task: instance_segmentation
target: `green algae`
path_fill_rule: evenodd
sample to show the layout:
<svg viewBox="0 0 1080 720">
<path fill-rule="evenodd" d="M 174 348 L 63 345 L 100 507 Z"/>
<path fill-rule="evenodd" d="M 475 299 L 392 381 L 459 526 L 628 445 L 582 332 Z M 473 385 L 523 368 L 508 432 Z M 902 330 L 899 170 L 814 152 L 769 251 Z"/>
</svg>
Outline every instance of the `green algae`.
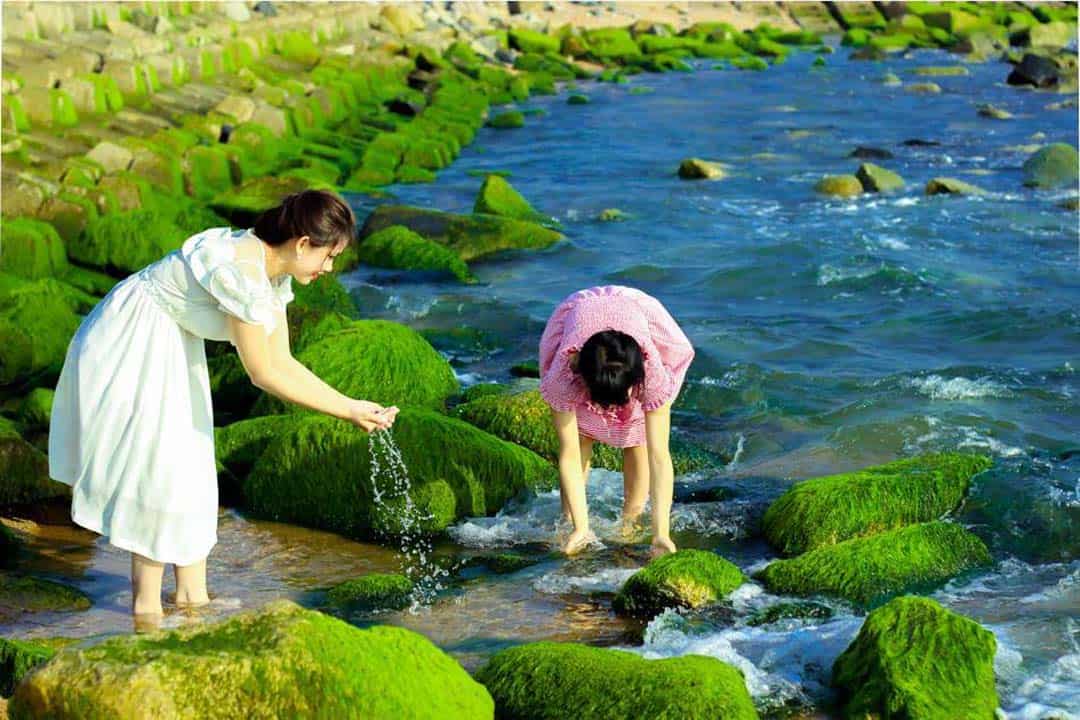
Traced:
<svg viewBox="0 0 1080 720">
<path fill-rule="evenodd" d="M 614 598 L 613 608 L 618 614 L 651 617 L 670 607 L 698 608 L 713 604 L 740 586 L 746 579 L 738 567 L 712 552 L 686 549 L 651 560 L 648 565 L 627 580 Z"/>
</svg>

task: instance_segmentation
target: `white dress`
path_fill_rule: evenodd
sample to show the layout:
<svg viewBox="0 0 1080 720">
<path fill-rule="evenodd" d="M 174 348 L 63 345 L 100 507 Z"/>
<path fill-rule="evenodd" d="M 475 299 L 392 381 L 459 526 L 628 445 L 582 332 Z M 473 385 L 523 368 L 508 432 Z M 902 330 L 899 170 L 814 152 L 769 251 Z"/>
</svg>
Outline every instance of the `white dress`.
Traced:
<svg viewBox="0 0 1080 720">
<path fill-rule="evenodd" d="M 217 539 L 217 485 L 212 407 L 204 339 L 230 341 L 227 314 L 264 326 L 268 334 L 285 322 L 285 307 L 292 298 L 290 275 L 273 282 L 265 274 L 265 247 L 250 229 L 213 228 L 188 238 L 179 249 L 119 282 L 87 315 L 69 345 L 55 394 L 51 415 L 48 455 L 50 477 L 72 486 L 72 518 L 75 523 L 106 536 L 111 544 L 160 562 L 188 565 L 206 558 Z"/>
</svg>

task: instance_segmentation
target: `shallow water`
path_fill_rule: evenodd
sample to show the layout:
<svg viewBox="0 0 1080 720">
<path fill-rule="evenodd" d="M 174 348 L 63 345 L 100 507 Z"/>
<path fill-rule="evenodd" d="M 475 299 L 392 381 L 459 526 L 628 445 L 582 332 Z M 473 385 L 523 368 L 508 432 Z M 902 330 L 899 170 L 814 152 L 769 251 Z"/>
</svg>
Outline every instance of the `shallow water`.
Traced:
<svg viewBox="0 0 1080 720">
<path fill-rule="evenodd" d="M 996 561 L 991 569 L 953 581 L 932 597 L 992 629 L 1000 643 L 996 664 L 1002 708 L 1013 718 L 1075 717 L 1080 704 L 1080 377 L 1078 216 L 1056 206 L 1070 192 L 1034 192 L 1021 187 L 1019 169 L 1033 142 L 1077 142 L 1076 109 L 1044 110 L 1063 96 L 1005 87 L 1005 64 L 971 65 L 971 76 L 933 78 L 945 91 L 937 96 L 914 95 L 876 82 L 888 70 L 910 81 L 913 66 L 952 63 L 938 50 L 877 64 L 847 61 L 843 50 L 812 71 L 808 54 L 761 73 L 718 71 L 634 77 L 628 85 L 581 84 L 593 103 L 570 108 L 564 98 L 536 98 L 524 104 L 549 111 L 515 132 L 484 130 L 435 184 L 391 188 L 401 202 L 467 213 L 481 182 L 468 169 L 510 170 L 509 180 L 536 208 L 560 220 L 568 241 L 541 253 L 514 253 L 473 267 L 482 284 L 466 287 L 434 278 L 363 269 L 344 277 L 366 316 L 398 319 L 426 332 L 467 383 L 507 379 L 510 365 L 533 357 L 547 314 L 567 294 L 595 283 L 633 284 L 662 299 L 699 351 L 674 415 L 675 428 L 736 458 L 715 475 L 679 479 L 682 486 L 722 482 L 736 493 L 726 502 L 675 505 L 672 523 L 679 546 L 714 549 L 749 572 L 774 556 L 754 533 L 764 507 L 797 478 L 844 470 L 924 451 L 962 449 L 990 454 L 996 465 L 980 478 L 957 518 L 988 542 Z M 588 496 L 602 545 L 574 560 L 548 559 L 509 576 L 471 570 L 429 608 L 352 619 L 400 624 L 422 632 L 473 669 L 501 646 L 553 638 L 633 648 L 652 658 L 700 651 L 740 665 L 760 709 L 773 716 L 784 706 L 827 706 L 830 664 L 857 633 L 862 617 L 836 602 L 832 619 L 749 627 L 749 612 L 780 601 L 752 582 L 739 590 L 724 615 L 683 618 L 668 612 L 645 630 L 610 613 L 610 594 L 645 559 L 644 544 L 621 544 L 614 531 L 622 491 L 619 475 L 594 470 Z M 283 596 L 317 606 L 320 588 L 368 571 L 396 572 L 400 559 L 387 549 L 305 529 L 249 519 L 224 509 L 208 570 L 213 606 L 193 617 L 170 611 L 167 626 L 215 618 Z M 1 634 L 86 636 L 130 630 L 127 556 L 82 531 L 48 525 L 28 566 L 78 585 L 96 601 L 85 614 L 28 616 L 0 627 Z M 469 553 L 516 545 L 539 556 L 557 531 L 558 496 L 551 492 L 510 506 L 496 517 L 461 521 L 433 553 L 451 564 Z M 812 185 L 823 174 L 853 172 L 859 162 L 846 156 L 857 144 L 886 148 L 896 157 L 880 162 L 908 180 L 899 194 L 830 201 L 814 195 Z M 680 182 L 674 168 L 688 155 L 729 163 L 731 176 L 718 182 Z M 924 197 L 924 182 L 939 175 L 955 176 L 991 191 L 984 197 Z M 979 118 L 974 107 L 988 101 L 1016 115 L 1010 122 Z M 593 219 L 609 206 L 631 214 L 627 221 L 606 223 Z M 941 143 L 932 147 L 903 146 L 912 137 Z M 630 96 L 628 89 L 642 84 L 655 92 Z M 377 201 L 355 197 L 361 213 Z"/>
</svg>

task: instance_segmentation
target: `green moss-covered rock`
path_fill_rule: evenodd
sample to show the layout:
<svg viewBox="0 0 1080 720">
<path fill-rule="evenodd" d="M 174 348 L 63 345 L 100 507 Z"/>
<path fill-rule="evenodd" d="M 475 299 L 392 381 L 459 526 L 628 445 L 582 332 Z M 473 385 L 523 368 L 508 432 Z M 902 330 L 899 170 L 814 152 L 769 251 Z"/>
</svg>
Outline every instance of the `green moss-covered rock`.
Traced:
<svg viewBox="0 0 1080 720">
<path fill-rule="evenodd" d="M 376 232 L 395 225 L 404 226 L 425 238 L 451 248 L 462 260 L 469 262 L 504 250 L 543 249 L 563 239 L 560 233 L 532 222 L 486 214 L 459 215 L 409 206 L 383 205 L 378 207 L 369 215 L 359 233 L 361 240 Z"/>
<path fill-rule="evenodd" d="M 605 64 L 609 62 L 625 63 L 640 58 L 642 52 L 627 28 L 599 28 L 585 31 L 583 34 L 589 49 L 589 56 L 593 59 Z"/>
<path fill-rule="evenodd" d="M 505 391 L 470 397 L 455 409 L 456 415 L 467 422 L 508 441 L 527 447 L 553 463 L 557 460 L 559 445 L 549 408 L 536 389 L 509 395 Z M 671 441 L 671 453 L 675 474 L 680 475 L 717 466 L 723 463 L 723 459 L 676 436 Z M 613 470 L 622 470 L 622 450 L 596 442 L 593 453 L 593 466 Z"/>
<path fill-rule="evenodd" d="M 4 218 L 0 223 L 0 234 L 3 244 L 3 251 L 0 255 L 0 271 L 30 279 L 63 275 L 69 267 L 64 243 L 55 229 L 51 224 L 32 218 Z"/>
<path fill-rule="evenodd" d="M 222 191 L 210 200 L 209 205 L 211 209 L 230 220 L 237 227 L 250 227 L 262 212 L 278 205 L 286 195 L 308 189 L 334 189 L 330 183 L 313 183 L 300 177 L 277 176 L 256 178 L 246 181 L 241 185 Z"/>
<path fill-rule="evenodd" d="M 864 606 L 873 606 L 903 592 L 940 585 L 960 572 L 987 564 L 991 561 L 989 551 L 980 539 L 957 524 L 939 521 L 914 525 L 815 549 L 795 558 L 774 561 L 756 575 L 771 592 L 798 595 L 826 594 L 839 597 Z"/>
<path fill-rule="evenodd" d="M 511 129 L 523 127 L 525 123 L 524 118 L 524 114 L 520 111 L 509 111 L 498 114 L 487 122 L 488 126 L 498 129 Z"/>
<path fill-rule="evenodd" d="M 926 195 L 950 194 L 961 195 L 981 195 L 986 194 L 985 190 L 969 183 L 952 178 L 940 177 L 931 179 L 927 184 L 925 190 Z"/>
<path fill-rule="evenodd" d="M 475 675 L 495 699 L 496 717 L 520 720 L 549 720 L 572 717 L 582 720 L 623 720 L 627 718 L 709 718 L 715 720 L 752 720 L 758 717 L 741 674 L 736 668 L 714 658 L 698 655 L 689 655 L 659 660 L 648 660 L 629 652 L 568 643 L 538 642 L 500 651 Z"/>
<path fill-rule="evenodd" d="M 457 520 L 457 497 L 454 489 L 446 480 L 437 479 L 414 483 L 407 497 L 402 495 L 384 500 L 373 507 L 370 515 L 372 528 L 381 535 L 399 537 L 419 533 L 433 534 L 440 532 Z"/>
<path fill-rule="evenodd" d="M 784 554 L 793 555 L 853 538 L 940 518 L 956 509 L 967 493 L 972 477 L 990 467 L 991 459 L 982 456 L 948 453 L 925 455 L 846 473 L 809 479 L 796 484 L 770 505 L 762 521 L 762 531 L 771 544 Z"/>
<path fill-rule="evenodd" d="M 44 385 L 54 384 L 63 363 L 67 348 L 81 321 L 79 313 L 88 312 L 96 302 L 96 298 L 56 279 L 46 278 L 34 281 L 25 281 L 5 273 L 0 273 L 0 386 L 8 385 L 13 388 L 19 384 Z"/>
<path fill-rule="evenodd" d="M 69 243 L 69 255 L 77 261 L 102 268 L 107 267 L 129 272 L 133 272 L 154 262 L 181 246 L 190 233 L 179 227 L 167 216 L 155 210 L 140 210 L 108 214 L 90 221 L 84 233 L 76 243 Z"/>
<path fill-rule="evenodd" d="M 545 219 L 543 215 L 535 210 L 525 198 L 513 188 L 511 184 L 502 177 L 493 174 L 486 177 L 481 187 L 474 204 L 473 212 L 477 213 L 495 215 L 529 221 L 541 221 Z"/>
<path fill-rule="evenodd" d="M 328 601 L 333 605 L 357 611 L 367 611 L 405 608 L 410 605 L 414 582 L 402 575 L 373 573 L 361 577 L 343 582 L 330 589 L 327 594 Z"/>
<path fill-rule="evenodd" d="M 351 254 L 348 249 L 342 253 L 342 268 L 335 267 L 334 273 L 325 275 L 306 285 L 294 282 L 293 287 L 295 297 L 288 307 L 290 338 L 290 346 L 295 354 L 299 352 L 318 335 L 325 334 L 331 324 L 336 330 L 344 326 L 341 320 L 351 321 L 359 318 L 359 308 L 337 276 L 349 266 L 349 261 L 345 258 Z M 327 325 L 321 321 L 330 317 L 333 321 Z M 321 327 L 320 333 L 315 332 L 316 327 Z"/>
<path fill-rule="evenodd" d="M 720 163 L 707 161 L 697 158 L 688 158 L 681 162 L 678 169 L 678 174 L 680 178 L 687 179 L 722 179 L 725 175 L 723 165 Z"/>
<path fill-rule="evenodd" d="M 482 565 L 497 574 L 507 574 L 517 572 L 540 562 L 541 558 L 529 556 L 511 552 L 475 556 L 469 560 L 468 565 Z"/>
<path fill-rule="evenodd" d="M 0 622 L 8 622 L 22 613 L 49 611 L 57 612 L 86 610 L 90 608 L 92 602 L 86 595 L 74 587 L 61 583 L 34 577 L 20 575 L 5 571 L 0 571 Z"/>
<path fill-rule="evenodd" d="M 1078 182 L 1078 153 L 1074 147 L 1065 143 L 1055 143 L 1038 150 L 1026 160 L 1022 168 L 1024 185 L 1041 189 L 1051 189 L 1068 186 L 1076 187 Z"/>
<path fill-rule="evenodd" d="M 747 620 L 747 625 L 754 627 L 774 623 L 781 620 L 796 619 L 827 620 L 833 616 L 833 610 L 828 606 L 821 603 L 806 601 L 786 602 L 769 606 L 753 613 Z"/>
<path fill-rule="evenodd" d="M 567 100 L 567 104 L 572 105 L 584 105 L 590 103 L 590 98 L 586 95 L 579 93 L 574 93 L 569 96 Z"/>
<path fill-rule="evenodd" d="M 855 175 L 834 175 L 823 177 L 814 187 L 815 191 L 827 195 L 843 197 L 851 197 L 859 195 L 864 191 L 861 181 Z"/>
<path fill-rule="evenodd" d="M 365 538 L 396 530 L 375 498 L 376 490 L 391 499 L 395 497 L 390 479 L 382 472 L 373 482 L 369 434 L 349 423 L 317 414 L 283 428 L 264 425 L 257 429 L 271 435 L 244 484 L 244 496 L 249 507 L 262 516 Z M 520 491 L 554 488 L 558 474 L 549 463 L 526 449 L 505 442 L 460 421 L 423 410 L 403 409 L 393 425 L 393 439 L 400 450 L 413 489 L 412 502 L 421 516 L 430 515 L 446 524 L 461 517 L 494 513 Z M 453 514 L 447 513 L 445 489 L 437 486 L 427 495 L 424 487 L 442 482 L 453 491 Z M 262 440 L 250 437 L 243 451 L 253 455 Z M 429 524 L 425 530 L 443 529 Z M 219 457 L 230 457 L 221 448 Z M 236 446 L 233 458 L 242 450 Z"/>
<path fill-rule="evenodd" d="M 508 38 L 511 47 L 520 51 L 541 53 L 550 52 L 559 53 L 561 43 L 560 38 L 524 28 L 513 28 L 508 31 Z"/>
<path fill-rule="evenodd" d="M 11 718 L 39 717 L 122 720 L 149 717 L 197 716 L 207 718 L 264 717 L 378 718 L 403 717 L 443 719 L 491 717 L 494 712 L 490 696 L 460 665 L 421 635 L 401 628 L 380 625 L 362 630 L 322 613 L 306 610 L 289 601 L 276 601 L 255 612 L 240 614 L 222 623 L 147 634 L 114 637 L 90 648 L 66 648 L 18 685 L 9 707 Z"/>
<path fill-rule="evenodd" d="M 403 226 L 390 226 L 364 238 L 358 246 L 360 261 L 371 266 L 388 268 L 444 272 L 449 273 L 462 282 L 473 283 L 475 279 L 464 261 L 448 247 L 427 239 Z"/>
<path fill-rule="evenodd" d="M 48 427 L 50 421 L 51 411 L 54 395 L 54 391 L 47 388 L 35 388 L 20 403 L 18 413 L 18 419 L 25 429 L 43 429 Z"/>
<path fill-rule="evenodd" d="M 967 76 L 971 74 L 965 66 L 958 65 L 956 66 L 925 66 L 916 68 L 912 71 L 915 75 L 936 77 L 941 76 Z"/>
<path fill-rule="evenodd" d="M 739 567 L 711 552 L 687 549 L 656 558 L 626 581 L 614 599 L 613 608 L 618 614 L 651 617 L 670 607 L 699 608 L 716 602 L 737 588 L 746 580 Z"/>
<path fill-rule="evenodd" d="M 448 362 L 418 333 L 405 325 L 383 320 L 357 320 L 310 341 L 303 350 L 296 354 L 296 359 L 312 370 L 318 377 L 349 397 L 364 399 L 386 405 L 394 404 L 437 409 L 442 409 L 447 398 L 459 392 L 458 382 Z M 253 411 L 257 415 L 283 411 L 310 412 L 264 394 Z"/>
<path fill-rule="evenodd" d="M 995 719 L 998 705 L 993 666 L 996 644 L 994 635 L 974 621 L 943 608 L 936 602 L 926 598 L 906 596 L 897 598 L 870 613 L 852 644 L 837 659 L 833 667 L 832 682 L 839 692 L 845 718 L 900 717 L 924 720 L 950 720 L 954 718 Z"/>
<path fill-rule="evenodd" d="M 769 65 L 765 60 L 759 57 L 750 55 L 743 55 L 743 56 L 732 58 L 730 61 L 731 66 L 741 70 L 758 71 L 763 71 L 768 69 Z"/>
<path fill-rule="evenodd" d="M 9 698 L 19 681 L 32 670 L 52 658 L 59 649 L 78 641 L 70 638 L 55 638 L 27 640 L 0 638 L 0 697 Z"/>
<path fill-rule="evenodd" d="M 882 167 L 869 163 L 862 163 L 856 173 L 856 175 L 866 192 L 885 192 L 900 189 L 905 185 L 901 176 Z"/>
</svg>

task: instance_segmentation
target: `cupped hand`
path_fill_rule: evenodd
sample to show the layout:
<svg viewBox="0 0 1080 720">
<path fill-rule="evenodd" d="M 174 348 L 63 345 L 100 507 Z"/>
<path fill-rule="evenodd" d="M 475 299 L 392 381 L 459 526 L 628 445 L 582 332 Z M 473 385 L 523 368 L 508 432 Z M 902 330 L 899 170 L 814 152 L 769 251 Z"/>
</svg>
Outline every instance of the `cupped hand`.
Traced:
<svg viewBox="0 0 1080 720">
<path fill-rule="evenodd" d="M 350 410 L 349 421 L 369 433 L 379 430 L 387 429 L 392 426 L 400 409 L 395 406 L 385 407 L 373 402 L 361 400 L 354 400 Z"/>
</svg>

